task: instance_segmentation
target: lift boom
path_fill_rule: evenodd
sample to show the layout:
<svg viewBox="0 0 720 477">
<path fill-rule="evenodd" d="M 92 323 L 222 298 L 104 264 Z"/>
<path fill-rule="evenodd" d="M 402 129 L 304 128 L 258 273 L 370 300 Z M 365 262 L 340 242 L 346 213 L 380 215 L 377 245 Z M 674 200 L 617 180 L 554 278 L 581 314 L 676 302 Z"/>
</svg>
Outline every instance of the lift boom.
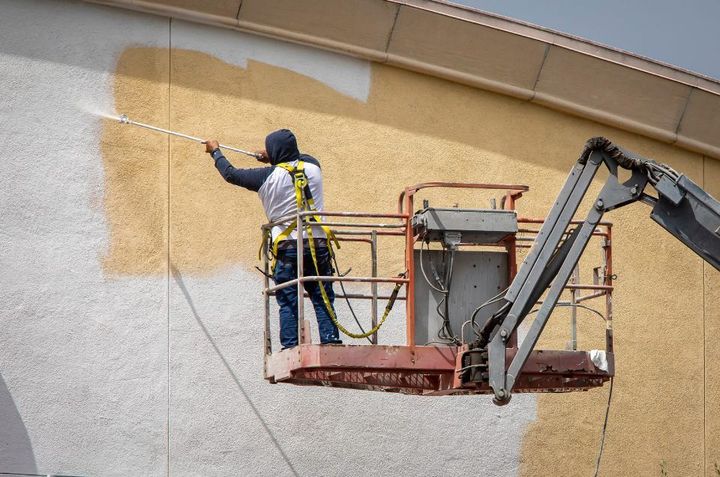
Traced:
<svg viewBox="0 0 720 477">
<path fill-rule="evenodd" d="M 615 145 L 606 138 L 598 137 L 589 140 L 555 202 L 541 229 L 531 250 L 504 296 L 504 304 L 486 323 L 468 352 L 487 361 L 488 374 L 472 371 L 466 374 L 469 381 L 480 382 L 488 379 L 494 394 L 494 402 L 500 406 L 509 402 L 515 382 L 534 348 L 573 270 L 577 264 L 593 232 L 605 213 L 637 201 L 653 206 L 651 218 L 714 267 L 720 271 L 720 203 L 692 181 L 666 165 L 638 156 Z M 568 232 L 568 227 L 601 164 L 608 168 L 610 175 L 583 223 Z M 546 290 L 547 294 L 526 336 L 509 365 L 505 362 L 507 342 Z M 618 166 L 633 171 L 630 179 L 623 183 L 618 180 Z M 649 183 L 659 195 L 654 197 L 643 192 Z"/>
</svg>

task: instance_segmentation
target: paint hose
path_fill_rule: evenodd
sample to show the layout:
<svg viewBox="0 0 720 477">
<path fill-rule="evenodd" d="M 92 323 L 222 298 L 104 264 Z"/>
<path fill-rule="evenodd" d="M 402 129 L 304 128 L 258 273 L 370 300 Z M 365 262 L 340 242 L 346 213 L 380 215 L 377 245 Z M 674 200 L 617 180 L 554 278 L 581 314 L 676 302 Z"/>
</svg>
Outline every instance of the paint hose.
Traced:
<svg viewBox="0 0 720 477">
<path fill-rule="evenodd" d="M 155 131 L 186 139 L 203 144 L 206 142 L 203 139 L 185 134 L 154 126 L 129 119 L 127 115 L 123 114 L 118 117 L 119 122 L 122 124 L 132 125 Z M 219 144 L 219 147 L 252 157 L 258 159 L 262 159 L 263 155 L 230 146 Z"/>
</svg>

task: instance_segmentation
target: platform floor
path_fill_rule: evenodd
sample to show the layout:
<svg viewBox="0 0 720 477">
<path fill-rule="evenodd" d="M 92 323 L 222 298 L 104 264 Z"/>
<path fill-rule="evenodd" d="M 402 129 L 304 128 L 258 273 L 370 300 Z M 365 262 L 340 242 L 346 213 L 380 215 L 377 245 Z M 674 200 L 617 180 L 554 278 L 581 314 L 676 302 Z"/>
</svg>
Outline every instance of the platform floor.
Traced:
<svg viewBox="0 0 720 477">
<path fill-rule="evenodd" d="M 265 357 L 265 378 L 272 383 L 289 383 L 299 385 L 328 386 L 423 395 L 486 394 L 493 393 L 488 385 L 462 384 L 456 378 L 456 361 L 461 348 L 450 346 L 326 345 L 304 344 L 291 349 L 276 352 Z M 559 392 L 580 391 L 601 386 L 614 374 L 614 363 L 612 353 L 607 353 L 608 371 L 602 370 L 595 365 L 586 351 L 535 350 L 531 354 L 512 392 Z M 507 349 L 507 363 L 515 356 L 516 349 Z"/>
</svg>

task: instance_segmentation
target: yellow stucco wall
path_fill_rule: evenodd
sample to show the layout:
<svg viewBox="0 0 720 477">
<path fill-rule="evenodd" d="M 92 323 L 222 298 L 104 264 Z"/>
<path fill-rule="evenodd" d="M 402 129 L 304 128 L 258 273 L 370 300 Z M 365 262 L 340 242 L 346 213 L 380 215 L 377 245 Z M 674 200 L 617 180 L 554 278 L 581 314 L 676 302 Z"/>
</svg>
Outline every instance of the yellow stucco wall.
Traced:
<svg viewBox="0 0 720 477">
<path fill-rule="evenodd" d="M 381 65 L 373 65 L 370 95 L 366 103 L 344 96 L 317 81 L 281 68 L 250 61 L 245 70 L 199 52 L 137 48 L 127 50 L 118 61 L 114 90 L 116 109 L 132 118 L 251 149 L 270 131 L 285 126 L 295 131 L 301 150 L 320 158 L 324 169 L 327 210 L 395 211 L 397 193 L 406 185 L 433 180 L 522 183 L 532 187 L 518 205 L 523 215 L 544 216 L 588 137 L 603 135 L 631 150 L 667 163 L 701 183 L 720 179 L 718 162 L 664 144 L 507 97 Z M 616 223 L 613 247 L 617 289 L 615 293 L 615 325 L 617 376 L 603 463 L 603 475 L 656 475 L 663 460 L 673 475 L 699 475 L 704 467 L 710 473 L 718 444 L 720 389 L 716 383 L 720 370 L 720 348 L 720 319 L 717 309 L 719 274 L 651 221 L 648 208 L 637 203 L 606 217 Z M 109 274 L 156 274 L 165 272 L 167 226 L 170 222 L 170 261 L 185 273 L 203 274 L 239 262 L 251 269 L 256 259 L 262 211 L 255 194 L 225 184 L 200 145 L 172 138 L 168 164 L 168 138 L 108 121 L 104 124 L 103 153 L 107 183 L 105 205 L 112 239 L 104 265 Z M 590 475 L 594 467 L 608 387 L 585 393 L 539 396 L 537 421 L 528 428 L 523 445 L 522 470 L 523 475 Z M 550 323 L 542 342 L 564 347 L 568 327 L 560 318 Z M 602 325 L 581 324 L 580 348 L 602 345 Z M 394 274 L 403 267 L 400 246 L 383 254 L 380 274 Z M 436 194 L 431 198 L 435 205 L 486 206 L 467 193 L 444 199 Z M 341 258 L 358 273 L 364 267 L 348 247 Z M 255 164 L 246 157 L 227 155 L 236 166 Z"/>
<path fill-rule="evenodd" d="M 705 315 L 704 337 L 705 389 L 705 435 L 706 475 L 717 475 L 720 471 L 720 274 L 709 264 L 704 264 L 705 282 L 702 295 Z M 704 188 L 716 198 L 720 197 L 720 161 L 704 158 Z"/>
<path fill-rule="evenodd" d="M 164 137 L 133 133 L 115 120 L 103 119 L 103 132 L 101 140 L 101 147 L 106 174 L 105 203 L 109 225 L 110 241 L 108 252 L 103 262 L 105 272 L 113 274 L 158 274 L 166 271 L 167 241 L 168 140 Z M 168 77 L 169 57 L 167 51 L 146 49 L 136 56 L 131 49 L 118 62 L 114 80 L 114 93 L 118 107 L 132 116 L 143 118 L 144 122 L 166 127 L 168 123 Z"/>
</svg>

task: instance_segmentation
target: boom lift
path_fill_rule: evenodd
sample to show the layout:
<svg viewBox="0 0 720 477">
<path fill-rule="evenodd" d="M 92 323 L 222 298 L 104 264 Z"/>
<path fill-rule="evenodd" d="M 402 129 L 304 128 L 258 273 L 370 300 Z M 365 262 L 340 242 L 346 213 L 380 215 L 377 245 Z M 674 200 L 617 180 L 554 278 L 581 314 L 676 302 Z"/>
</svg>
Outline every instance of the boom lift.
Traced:
<svg viewBox="0 0 720 477">
<path fill-rule="evenodd" d="M 668 166 L 641 157 L 620 148 L 600 136 L 589 140 L 545 220 L 516 217 L 515 203 L 529 188 L 518 185 L 429 183 L 406 188 L 400 197 L 398 214 L 370 214 L 346 212 L 323 212 L 331 227 L 353 226 L 353 230 L 335 230 L 341 240 L 369 242 L 373 264 L 371 277 L 302 277 L 282 285 L 270 286 L 267 256 L 265 266 L 265 377 L 271 382 L 331 386 L 431 395 L 493 393 L 495 405 L 508 404 L 513 392 L 561 392 L 585 390 L 600 386 L 614 375 L 614 365 L 611 304 L 612 282 L 611 251 L 611 224 L 601 221 L 605 212 L 639 201 L 652 207 L 651 218 L 720 271 L 720 203 L 691 181 Z M 302 295 L 304 281 L 369 282 L 372 295 L 344 293 L 338 296 L 372 299 L 370 345 L 319 346 L 312 344 L 303 301 L 299 299 L 299 347 L 273 353 L 270 329 L 269 299 L 280 286 L 296 286 Z M 578 307 L 581 300 L 606 297 L 605 324 L 605 351 L 535 350 L 536 344 L 564 289 L 572 292 L 571 306 Z M 506 189 L 500 210 L 437 209 L 426 206 L 412 215 L 414 193 L 428 187 Z M 377 334 L 378 284 L 382 283 L 395 283 L 383 321 L 396 298 L 406 300 L 406 345 L 378 345 Z M 406 275 L 384 278 L 377 276 L 377 236 L 404 237 Z M 594 285 L 567 284 L 591 238 L 602 239 L 603 265 L 594 269 Z M 572 220 L 602 163 L 608 168 L 609 177 L 584 221 Z M 519 269 L 514 265 L 521 232 L 537 233 L 531 248 Z M 524 339 L 518 344 L 518 327 L 533 312 L 538 312 Z M 375 224 L 340 222 L 351 218 L 378 219 L 400 222 Z M 296 216 L 282 220 L 297 220 L 298 230 L 305 226 L 309 214 L 298 211 Z M 631 177 L 621 184 L 617 168 L 630 169 Z M 474 335 L 471 341 L 465 341 L 465 328 L 469 323 Z M 539 231 L 519 228 L 534 223 L 543 223 Z M 650 184 L 658 193 L 656 198 L 644 192 Z M 466 250 L 473 247 L 492 248 L 500 252 Z M 431 242 L 442 244 L 442 250 L 428 250 Z M 591 295 L 576 297 L 577 290 L 592 290 Z M 405 286 L 405 296 L 397 297 L 400 286 Z M 436 264 L 442 263 L 445 270 L 437 271 Z M 301 238 L 296 245 L 302 250 Z"/>
<path fill-rule="evenodd" d="M 464 355 L 463 362 L 468 369 L 463 373 L 462 381 L 478 383 L 488 379 L 494 393 L 494 402 L 499 405 L 507 404 L 517 379 L 540 336 L 559 298 L 562 291 L 587 244 L 593 231 L 605 213 L 637 201 L 653 206 L 651 218 L 668 231 L 715 268 L 720 270 L 720 203 L 685 176 L 679 174 L 668 166 L 641 157 L 618 147 L 605 138 L 597 137 L 589 140 L 568 178 L 538 235 L 535 244 L 504 297 L 504 304 L 485 324 L 478 338 Z M 608 168 L 610 175 L 583 223 L 577 227 L 563 240 L 564 234 L 588 189 L 593 178 L 602 164 Z M 512 361 L 506 366 L 506 342 L 549 286 L 549 290 L 537 315 Z M 623 183 L 618 180 L 618 166 L 633 171 L 630 179 Z M 659 197 L 653 197 L 643 192 L 649 184 L 656 189 Z"/>
</svg>

